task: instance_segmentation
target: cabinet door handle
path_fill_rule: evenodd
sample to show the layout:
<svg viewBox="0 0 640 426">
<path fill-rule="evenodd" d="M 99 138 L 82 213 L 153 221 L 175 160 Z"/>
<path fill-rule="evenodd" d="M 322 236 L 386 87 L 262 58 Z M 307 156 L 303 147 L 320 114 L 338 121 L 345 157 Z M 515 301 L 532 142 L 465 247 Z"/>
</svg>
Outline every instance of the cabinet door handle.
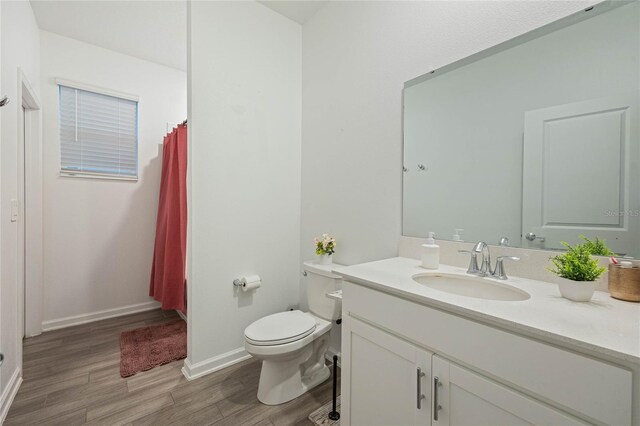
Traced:
<svg viewBox="0 0 640 426">
<path fill-rule="evenodd" d="M 438 389 L 441 385 L 440 379 L 436 376 L 434 377 L 433 398 L 433 419 L 434 421 L 438 421 L 439 417 L 439 410 L 442 408 L 440 404 L 439 406 L 438 399 Z"/>
<path fill-rule="evenodd" d="M 422 394 L 421 385 L 421 381 L 425 374 L 421 369 L 419 366 L 417 369 L 417 409 L 420 410 L 421 408 L 421 403 L 422 399 L 426 399 L 424 394 Z"/>
</svg>

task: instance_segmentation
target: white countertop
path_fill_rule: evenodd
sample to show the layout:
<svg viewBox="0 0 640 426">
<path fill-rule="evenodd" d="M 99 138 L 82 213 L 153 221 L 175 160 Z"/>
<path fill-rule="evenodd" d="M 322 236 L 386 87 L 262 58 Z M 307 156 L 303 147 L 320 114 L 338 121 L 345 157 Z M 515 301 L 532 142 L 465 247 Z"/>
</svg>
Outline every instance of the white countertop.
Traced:
<svg viewBox="0 0 640 426">
<path fill-rule="evenodd" d="M 590 302 L 575 302 L 562 298 L 555 284 L 510 276 L 506 281 L 498 281 L 526 291 L 532 297 L 523 301 L 500 301 L 480 299 L 457 295 L 429 288 L 412 280 L 412 275 L 428 272 L 465 273 L 467 269 L 443 265 L 436 271 L 420 268 L 420 260 L 399 257 L 389 259 L 333 269 L 334 273 L 343 276 L 346 280 L 426 305 L 431 306 L 483 322 L 497 325 L 503 328 L 515 330 L 527 335 L 558 343 L 562 346 L 584 351 L 592 351 L 613 358 L 640 364 L 640 303 L 620 301 L 611 297 L 608 293 L 596 291 Z"/>
</svg>

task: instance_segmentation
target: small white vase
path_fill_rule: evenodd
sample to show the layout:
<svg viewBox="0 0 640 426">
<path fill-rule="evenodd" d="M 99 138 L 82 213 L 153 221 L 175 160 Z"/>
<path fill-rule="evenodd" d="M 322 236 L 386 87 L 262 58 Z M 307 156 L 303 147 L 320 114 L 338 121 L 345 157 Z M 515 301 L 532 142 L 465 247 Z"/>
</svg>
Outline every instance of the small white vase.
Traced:
<svg viewBox="0 0 640 426">
<path fill-rule="evenodd" d="M 324 265 L 331 265 L 332 263 L 332 255 L 323 254 L 325 255 L 319 255 L 319 264 Z"/>
<path fill-rule="evenodd" d="M 559 289 L 562 296 L 567 299 L 578 302 L 586 302 L 590 301 L 595 291 L 596 286 L 595 281 L 575 281 L 563 278 L 560 278 Z"/>
</svg>

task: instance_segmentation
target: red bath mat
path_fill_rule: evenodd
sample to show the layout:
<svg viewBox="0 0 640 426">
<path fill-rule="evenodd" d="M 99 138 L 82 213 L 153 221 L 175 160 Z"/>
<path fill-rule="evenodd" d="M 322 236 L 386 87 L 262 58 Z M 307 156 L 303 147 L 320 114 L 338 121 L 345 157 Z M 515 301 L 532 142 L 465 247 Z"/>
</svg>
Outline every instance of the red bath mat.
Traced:
<svg viewBox="0 0 640 426">
<path fill-rule="evenodd" d="M 157 366 L 163 365 L 176 360 L 184 359 L 187 355 L 186 322 L 182 320 L 154 326 L 145 327 L 123 332 L 120 339 L 121 360 L 120 371 L 121 377 L 129 377 L 141 371 L 149 370 Z"/>
</svg>

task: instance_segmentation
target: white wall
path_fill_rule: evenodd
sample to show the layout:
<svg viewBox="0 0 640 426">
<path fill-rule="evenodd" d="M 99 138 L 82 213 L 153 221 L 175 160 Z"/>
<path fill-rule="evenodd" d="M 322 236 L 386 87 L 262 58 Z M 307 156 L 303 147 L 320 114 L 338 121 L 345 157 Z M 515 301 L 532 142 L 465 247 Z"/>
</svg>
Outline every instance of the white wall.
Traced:
<svg viewBox="0 0 640 426">
<path fill-rule="evenodd" d="M 99 311 L 137 309 L 152 306 L 148 292 L 154 241 L 161 165 L 161 144 L 169 122 L 175 124 L 185 119 L 187 107 L 186 73 L 181 71 L 47 32 L 41 31 L 42 97 L 44 112 L 44 192 L 45 302 L 44 313 L 45 329 L 85 319 Z M 138 182 L 59 177 L 60 145 L 58 129 L 58 86 L 54 83 L 57 77 L 140 96 L 139 109 L 139 178 Z"/>
<path fill-rule="evenodd" d="M 283 310 L 298 303 L 301 266 L 299 252 L 300 210 L 300 192 L 301 30 L 299 25 L 255 2 L 190 2 L 190 28 L 189 75 L 190 175 L 188 289 L 189 343 L 185 373 L 194 377 L 243 356 L 244 329 L 257 318 Z M 235 294 L 232 280 L 244 274 L 259 274 L 263 280 L 262 287 L 254 293 Z"/>
<path fill-rule="evenodd" d="M 10 221 L 10 200 L 18 197 L 17 161 L 18 153 L 18 114 L 21 110 L 21 102 L 18 98 L 18 68 L 22 69 L 37 95 L 39 94 L 40 65 L 38 28 L 29 2 L 4 2 L 0 2 L 1 16 L 1 92 L 10 98 L 11 103 L 0 109 L 2 115 L 0 159 L 0 272 L 0 336 L 1 350 L 5 356 L 5 361 L 0 370 L 0 390 L 6 390 L 10 380 L 21 365 L 22 347 L 20 343 L 22 336 L 19 329 L 20 321 L 18 317 L 18 288 L 17 223 Z"/>
<path fill-rule="evenodd" d="M 337 263 L 351 264 L 397 255 L 398 239 L 401 233 L 402 180 L 402 88 L 405 81 L 587 7 L 595 1 L 497 2 L 412 2 L 386 1 L 345 2 L 335 1 L 327 4 L 303 26 L 303 89 L 302 210 L 301 249 L 303 258 L 313 257 L 312 237 L 323 232 L 333 233 L 338 238 Z"/>
</svg>

